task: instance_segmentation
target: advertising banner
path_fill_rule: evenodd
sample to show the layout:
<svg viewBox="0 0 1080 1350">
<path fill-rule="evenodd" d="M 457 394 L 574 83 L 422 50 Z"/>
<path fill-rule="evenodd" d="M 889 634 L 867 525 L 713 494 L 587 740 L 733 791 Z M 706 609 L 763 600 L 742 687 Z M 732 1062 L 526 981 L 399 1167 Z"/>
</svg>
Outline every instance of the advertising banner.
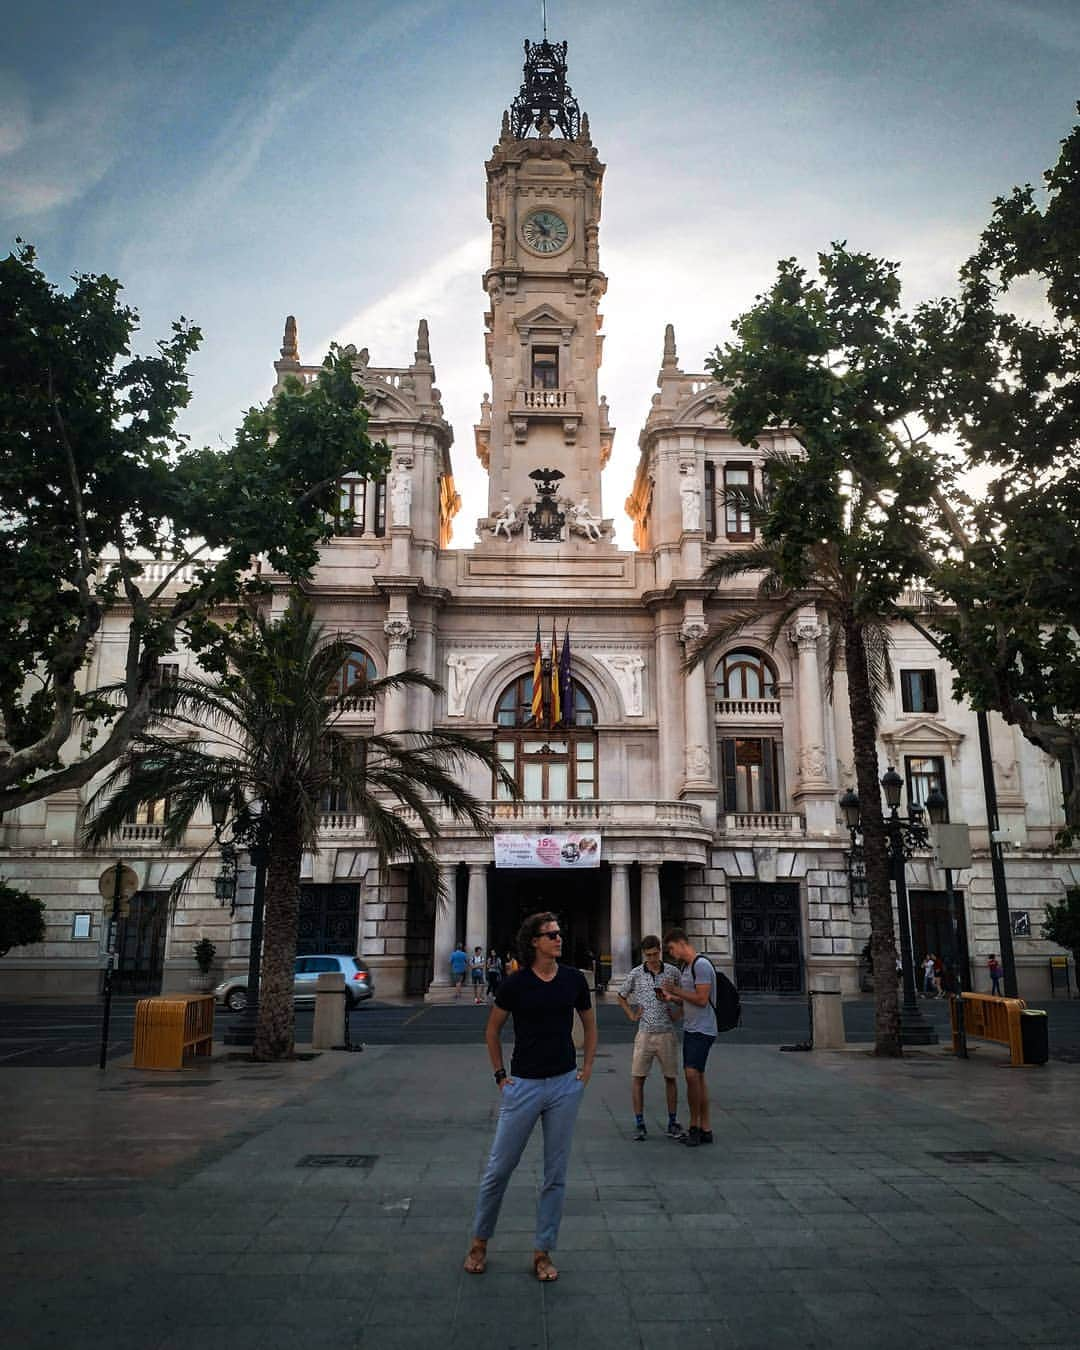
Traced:
<svg viewBox="0 0 1080 1350">
<path fill-rule="evenodd" d="M 580 833 L 571 832 L 547 833 L 499 833 L 494 834 L 494 854 L 496 867 L 507 869 L 543 868 L 562 869 L 594 868 L 599 866 L 601 851 L 601 837 L 598 832 Z"/>
</svg>

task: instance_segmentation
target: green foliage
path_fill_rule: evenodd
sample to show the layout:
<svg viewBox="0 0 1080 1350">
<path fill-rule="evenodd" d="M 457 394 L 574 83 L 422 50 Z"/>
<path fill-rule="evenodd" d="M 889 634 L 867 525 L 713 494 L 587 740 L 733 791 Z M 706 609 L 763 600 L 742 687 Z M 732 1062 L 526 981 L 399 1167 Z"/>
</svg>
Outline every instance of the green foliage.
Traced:
<svg viewBox="0 0 1080 1350">
<path fill-rule="evenodd" d="M 204 936 L 192 948 L 193 955 L 201 974 L 208 974 L 212 968 L 217 949 L 215 944 Z"/>
<path fill-rule="evenodd" d="M 104 276 L 77 276 L 69 294 L 53 286 L 36 265 L 33 248 L 23 245 L 0 262 L 0 563 L 5 580 L 0 599 L 0 811 L 82 784 L 121 753 L 147 720 L 158 660 L 183 640 L 207 667 L 222 667 L 223 630 L 211 619 L 216 608 L 261 590 L 256 561 L 262 558 L 293 581 L 303 578 L 317 561 L 320 544 L 346 523 L 336 515 L 338 479 L 346 473 L 381 474 L 389 453 L 367 437 L 367 416 L 348 356 L 333 348 L 312 385 L 293 380 L 265 407 L 249 410 L 229 451 L 193 449 L 175 426 L 189 399 L 187 364 L 200 342 L 199 330 L 181 318 L 151 356 L 132 354 L 139 316 L 121 302 L 119 282 Z M 110 611 L 122 603 L 132 612 L 122 684 L 108 695 L 80 689 L 80 677 Z M 82 753 L 73 757 L 68 743 L 62 768 L 60 753 L 81 724 Z M 151 574 L 146 565 L 156 559 L 170 565 Z"/>
<path fill-rule="evenodd" d="M 14 948 L 43 942 L 46 935 L 45 917 L 46 907 L 44 903 L 22 890 L 0 881 L 0 958 Z"/>
<path fill-rule="evenodd" d="M 1063 948 L 1073 953 L 1080 964 L 1080 888 L 1074 888 L 1067 891 L 1064 901 L 1057 905 L 1047 903 L 1043 927 L 1043 936 Z"/>
</svg>

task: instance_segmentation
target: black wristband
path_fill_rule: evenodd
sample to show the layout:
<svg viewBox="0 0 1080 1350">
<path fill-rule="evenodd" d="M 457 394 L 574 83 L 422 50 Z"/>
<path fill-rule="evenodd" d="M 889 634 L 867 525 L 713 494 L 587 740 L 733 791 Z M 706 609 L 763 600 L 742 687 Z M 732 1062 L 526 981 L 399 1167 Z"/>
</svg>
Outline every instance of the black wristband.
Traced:
<svg viewBox="0 0 1080 1350">
<path fill-rule="evenodd" d="M 501 1068 L 493 1072 L 493 1076 L 496 1084 L 499 1084 L 506 1079 L 507 1075 L 505 1069 Z"/>
</svg>

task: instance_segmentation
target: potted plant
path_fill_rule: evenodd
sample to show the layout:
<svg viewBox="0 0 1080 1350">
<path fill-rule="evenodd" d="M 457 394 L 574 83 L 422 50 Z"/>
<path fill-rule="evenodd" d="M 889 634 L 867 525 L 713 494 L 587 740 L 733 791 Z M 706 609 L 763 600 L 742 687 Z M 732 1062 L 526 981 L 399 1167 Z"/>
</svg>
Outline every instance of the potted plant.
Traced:
<svg viewBox="0 0 1080 1350">
<path fill-rule="evenodd" d="M 206 937 L 202 937 L 192 948 L 193 954 L 199 973 L 190 977 L 190 986 L 195 989 L 208 990 L 213 986 L 212 968 L 216 951 L 216 945 Z"/>
</svg>

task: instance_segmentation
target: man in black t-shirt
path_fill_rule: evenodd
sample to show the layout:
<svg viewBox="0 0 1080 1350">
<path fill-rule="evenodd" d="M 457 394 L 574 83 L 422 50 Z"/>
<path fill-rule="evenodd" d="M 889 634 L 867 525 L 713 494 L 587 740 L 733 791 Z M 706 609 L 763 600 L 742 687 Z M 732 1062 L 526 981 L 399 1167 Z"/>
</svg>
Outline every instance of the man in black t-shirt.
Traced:
<svg viewBox="0 0 1080 1350">
<path fill-rule="evenodd" d="M 533 1258 L 534 1273 L 541 1282 L 554 1281 L 559 1275 L 549 1256 L 557 1240 L 565 1194 L 565 1181 L 575 1120 L 584 1089 L 590 1077 L 597 1044 L 597 1029 L 589 991 L 581 971 L 558 964 L 562 938 L 555 914 L 541 912 L 526 919 L 517 938 L 522 969 L 501 981 L 484 1035 L 501 1101 L 495 1138 L 478 1195 L 472 1241 L 465 1263 L 466 1272 L 482 1275 L 486 1268 L 488 1240 L 494 1232 L 505 1189 L 538 1120 L 542 1123 L 544 1142 L 544 1180 L 539 1196 Z M 515 1041 L 509 1076 L 503 1065 L 501 1032 L 510 1015 L 514 1020 Z M 583 1063 L 579 1071 L 572 1036 L 574 1012 L 580 1017 L 584 1035 Z"/>
</svg>

